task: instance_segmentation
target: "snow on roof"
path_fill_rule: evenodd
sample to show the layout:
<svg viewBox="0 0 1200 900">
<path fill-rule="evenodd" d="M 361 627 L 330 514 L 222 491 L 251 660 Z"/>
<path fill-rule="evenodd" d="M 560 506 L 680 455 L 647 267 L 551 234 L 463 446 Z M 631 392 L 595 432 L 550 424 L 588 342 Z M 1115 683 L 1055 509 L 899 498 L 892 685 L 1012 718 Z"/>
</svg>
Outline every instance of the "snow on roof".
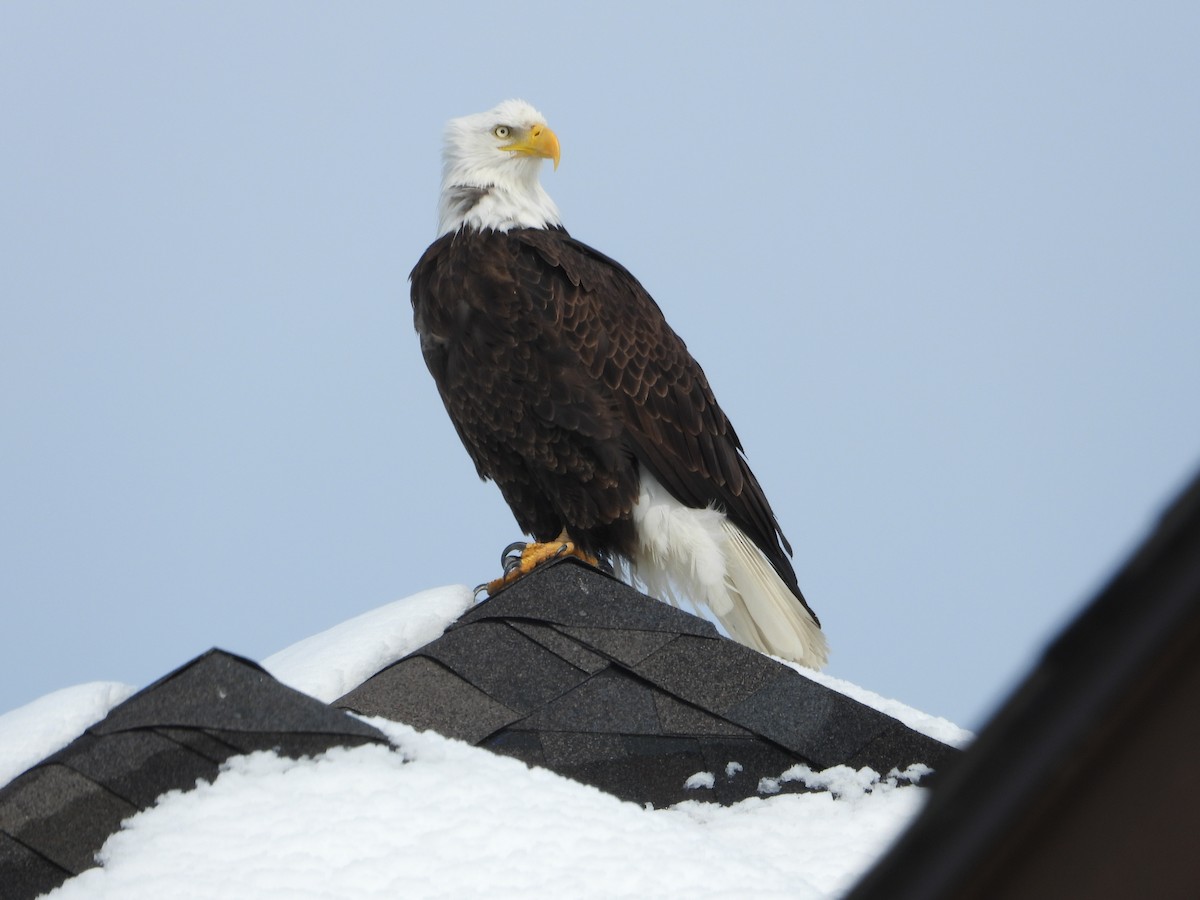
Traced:
<svg viewBox="0 0 1200 900">
<path fill-rule="evenodd" d="M 131 689 L 102 683 L 59 692 L 0 718 L 0 784 L 57 750 L 51 765 L 32 770 L 38 779 L 52 772 L 69 780 L 91 765 L 100 787 L 87 797 L 133 793 L 115 762 L 80 761 L 98 753 L 97 735 L 128 735 L 151 722 L 130 714 L 129 705 L 153 706 L 176 726 L 154 735 L 159 759 L 172 758 L 180 789 L 124 806 L 106 799 L 106 821 L 129 815 L 96 856 L 104 867 L 88 869 L 65 883 L 53 896 L 322 898 L 490 894 L 496 896 L 555 895 L 616 897 L 686 891 L 697 896 L 743 895 L 823 897 L 847 888 L 920 807 L 925 790 L 865 768 L 790 766 L 756 796 L 727 807 L 687 800 L 668 809 L 651 810 L 537 767 L 379 717 L 347 730 L 359 741 L 381 732 L 393 743 L 336 748 L 312 733 L 339 729 L 326 715 L 355 721 L 289 690 L 249 661 L 211 652 L 119 706 Z M 398 658 L 430 645 L 470 602 L 470 591 L 456 587 L 425 592 L 359 617 L 278 653 L 264 666 L 279 679 L 325 702 L 344 694 Z M 29 773 L 0 790 L 0 867 L 30 864 L 27 848 L 10 836 L 24 826 L 52 821 L 54 811 L 11 801 Z M 857 694 L 848 704 L 866 703 L 948 743 L 964 743 L 966 732 L 830 678 L 824 685 Z M 714 784 L 749 775 L 733 760 L 679 778 L 683 797 L 712 795 Z M 248 683 L 251 697 L 238 699 L 233 688 L 181 687 L 174 680 L 205 664 L 231 685 Z M 771 789 L 790 785 L 820 792 L 770 796 Z M 207 757 L 181 765 L 180 744 Z M 218 721 L 208 720 L 204 702 L 220 698 Z M 261 729 L 264 709 L 272 733 L 249 736 L 238 729 Z M 224 753 L 211 753 L 210 739 L 226 745 Z M 58 882 L 28 881 L 42 891 Z M 476 609 L 464 621 L 487 617 Z M 89 862 L 73 860 L 77 872 Z"/>
<path fill-rule="evenodd" d="M 830 793 L 788 795 L 726 807 L 694 802 L 654 812 L 545 771 L 468 745 L 383 720 L 373 720 L 400 748 L 365 747 L 333 751 L 298 762 L 262 752 L 230 760 L 217 780 L 186 793 L 170 793 L 111 838 L 100 855 L 104 865 L 76 877 L 55 894 L 55 900 L 108 896 L 144 900 L 226 897 L 298 900 L 354 897 L 359 900 L 438 896 L 549 897 L 743 896 L 805 898 L 827 897 L 847 887 L 919 809 L 923 788 L 878 786 L 874 792 L 835 799 Z"/>
</svg>

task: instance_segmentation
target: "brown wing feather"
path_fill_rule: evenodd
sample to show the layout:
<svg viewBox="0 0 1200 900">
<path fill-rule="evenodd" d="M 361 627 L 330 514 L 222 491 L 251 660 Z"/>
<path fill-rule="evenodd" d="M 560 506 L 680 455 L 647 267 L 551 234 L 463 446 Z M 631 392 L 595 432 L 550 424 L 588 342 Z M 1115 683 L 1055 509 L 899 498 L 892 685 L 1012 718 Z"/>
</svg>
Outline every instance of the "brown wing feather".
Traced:
<svg viewBox="0 0 1200 900">
<path fill-rule="evenodd" d="M 637 467 L 623 440 L 624 428 L 620 405 L 611 392 L 598 389 L 595 379 L 579 365 L 579 352 L 563 331 L 565 296 L 562 273 L 546 265 L 530 248 L 498 232 L 461 232 L 435 241 L 414 269 L 411 278 L 415 321 L 425 358 L 447 410 L 481 478 L 495 480 L 522 528 L 540 540 L 551 540 L 564 526 L 589 549 L 626 552 L 633 541 L 628 512 L 637 496 Z"/>
<path fill-rule="evenodd" d="M 762 489 L 746 462 L 735 430 L 717 402 L 704 373 L 642 285 L 620 264 L 560 231 L 522 230 L 511 234 L 535 250 L 560 278 L 557 292 L 565 317 L 563 324 L 590 373 L 619 396 L 628 439 L 640 462 L 680 501 L 692 507 L 718 506 L 765 552 L 787 585 L 800 594 L 788 556 L 791 551 Z"/>
</svg>

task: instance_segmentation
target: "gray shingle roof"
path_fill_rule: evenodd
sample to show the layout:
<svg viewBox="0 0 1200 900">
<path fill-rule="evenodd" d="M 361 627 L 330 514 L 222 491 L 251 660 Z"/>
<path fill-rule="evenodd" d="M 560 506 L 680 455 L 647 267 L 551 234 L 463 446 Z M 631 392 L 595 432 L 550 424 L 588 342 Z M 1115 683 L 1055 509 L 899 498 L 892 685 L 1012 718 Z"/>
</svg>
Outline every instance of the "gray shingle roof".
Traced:
<svg viewBox="0 0 1200 900">
<path fill-rule="evenodd" d="M 919 762 L 937 770 L 959 754 L 957 750 L 918 733 L 894 719 L 796 673 L 793 669 L 719 635 L 710 623 L 661 603 L 572 558 L 541 568 L 470 611 L 438 639 L 388 667 L 334 703 L 338 706 L 430 729 L 550 769 L 632 801 L 662 806 L 689 799 L 712 799 L 727 804 L 757 794 L 761 778 L 775 779 L 797 763 L 819 770 L 842 764 L 887 773 Z M 688 777 L 700 771 L 715 775 L 711 790 L 685 788 Z M 804 790 L 801 781 L 785 781 L 780 790 Z"/>
</svg>

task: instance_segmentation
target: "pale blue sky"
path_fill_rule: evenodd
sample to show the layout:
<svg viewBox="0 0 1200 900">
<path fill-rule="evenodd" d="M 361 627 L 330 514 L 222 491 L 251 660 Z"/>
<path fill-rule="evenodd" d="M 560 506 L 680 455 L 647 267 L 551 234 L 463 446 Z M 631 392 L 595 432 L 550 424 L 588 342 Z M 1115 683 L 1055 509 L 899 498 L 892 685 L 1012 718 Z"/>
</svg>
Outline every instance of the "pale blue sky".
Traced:
<svg viewBox="0 0 1200 900">
<path fill-rule="evenodd" d="M 494 487 L 478 483 L 419 358 L 405 277 L 433 235 L 444 120 L 520 95 L 542 109 L 563 143 L 562 167 L 543 176 L 572 233 L 625 263 L 645 283 L 706 369 L 795 548 L 800 583 L 825 624 L 833 650 L 829 673 L 975 727 L 1066 619 L 1098 588 L 1200 462 L 1200 61 L 1200 8 L 1193 3 L 801 4 L 6 3 L 0 6 L 0 604 L 0 712 L 70 683 L 109 679 L 144 685 L 213 644 L 257 659 L 357 613 L 430 586 L 485 581 L 517 529 Z"/>
</svg>

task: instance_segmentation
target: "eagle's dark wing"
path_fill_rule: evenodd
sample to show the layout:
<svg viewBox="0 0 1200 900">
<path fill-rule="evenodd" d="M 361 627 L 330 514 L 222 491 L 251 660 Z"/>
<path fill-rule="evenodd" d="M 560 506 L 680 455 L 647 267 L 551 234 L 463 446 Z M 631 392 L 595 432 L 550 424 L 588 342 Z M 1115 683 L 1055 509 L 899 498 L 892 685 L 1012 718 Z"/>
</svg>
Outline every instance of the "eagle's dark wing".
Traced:
<svg viewBox="0 0 1200 900">
<path fill-rule="evenodd" d="M 596 381 L 581 364 L 578 351 L 563 330 L 564 313 L 571 300 L 562 291 L 567 282 L 562 272 L 545 263 L 531 247 L 510 238 L 511 233 L 460 231 L 437 240 L 412 271 L 412 302 L 423 353 L 450 416 L 481 477 L 496 481 L 522 529 L 542 541 L 553 540 L 564 526 L 589 550 L 627 552 L 634 539 L 628 513 L 638 495 L 637 465 L 625 445 L 621 406 L 614 394 L 598 389 Z"/>
<path fill-rule="evenodd" d="M 600 380 L 619 400 L 627 440 L 639 460 L 677 499 L 691 507 L 717 506 L 765 553 L 789 588 L 801 596 L 789 557 L 791 551 L 762 489 L 746 461 L 736 432 L 715 398 L 704 373 L 642 285 L 622 265 L 560 231 L 522 230 L 509 233 L 516 239 L 537 251 L 538 260 L 528 265 L 524 276 L 548 287 L 562 316 L 562 328 L 591 376 Z"/>
</svg>

